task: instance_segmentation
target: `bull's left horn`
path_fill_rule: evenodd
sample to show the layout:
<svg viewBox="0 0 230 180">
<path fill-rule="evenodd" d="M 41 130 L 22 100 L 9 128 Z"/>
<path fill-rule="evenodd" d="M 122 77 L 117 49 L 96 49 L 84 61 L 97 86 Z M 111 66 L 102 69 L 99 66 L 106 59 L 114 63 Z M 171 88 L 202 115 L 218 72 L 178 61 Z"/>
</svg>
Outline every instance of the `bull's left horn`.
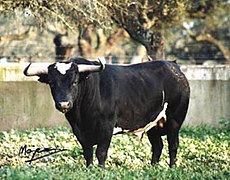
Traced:
<svg viewBox="0 0 230 180">
<path fill-rule="evenodd" d="M 48 74 L 48 67 L 47 66 L 42 68 L 38 68 L 34 69 L 35 68 L 31 69 L 30 67 L 32 63 L 30 63 L 24 70 L 23 72 L 25 76 L 34 76 L 38 75 L 36 76 L 43 74 Z"/>
<path fill-rule="evenodd" d="M 104 70 L 105 68 L 105 59 L 103 58 L 100 59 L 100 57 L 98 60 L 100 64 L 101 65 L 93 65 L 79 64 L 78 67 L 79 72 L 99 72 Z"/>
</svg>

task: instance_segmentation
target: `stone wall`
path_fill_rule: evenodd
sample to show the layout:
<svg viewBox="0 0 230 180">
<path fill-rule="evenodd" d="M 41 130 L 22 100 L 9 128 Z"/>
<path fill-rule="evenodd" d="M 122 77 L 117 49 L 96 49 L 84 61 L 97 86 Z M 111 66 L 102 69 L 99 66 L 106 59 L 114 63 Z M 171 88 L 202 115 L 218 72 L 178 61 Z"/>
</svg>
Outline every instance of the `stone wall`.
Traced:
<svg viewBox="0 0 230 180">
<path fill-rule="evenodd" d="M 187 66 L 182 66 L 181 69 L 185 74 L 189 81 L 190 86 L 191 90 L 190 104 L 188 113 L 186 119 L 185 124 L 193 125 L 197 125 L 201 124 L 217 126 L 219 125 L 219 121 L 223 118 L 230 121 L 230 66 L 228 65 L 199 66 L 195 65 L 189 65 Z"/>
<path fill-rule="evenodd" d="M 37 82 L 37 77 L 25 77 L 23 74 L 23 70 L 28 63 L 25 64 L 9 63 L 4 64 L 0 64 L 0 130 L 19 129 L 25 129 L 39 127 L 48 127 L 53 126 L 68 125 L 67 121 L 63 115 L 55 109 L 49 88 L 47 85 Z M 191 89 L 191 94 L 189 110 L 186 118 L 185 125 L 198 125 L 203 124 L 207 125 L 218 126 L 220 118 L 225 118 L 226 120 L 230 120 L 230 66 L 223 65 L 207 66 L 202 66 L 189 65 L 185 66 L 181 66 L 182 71 L 184 72 L 189 81 Z M 36 66 L 40 66 L 46 63 L 36 63 Z"/>
</svg>

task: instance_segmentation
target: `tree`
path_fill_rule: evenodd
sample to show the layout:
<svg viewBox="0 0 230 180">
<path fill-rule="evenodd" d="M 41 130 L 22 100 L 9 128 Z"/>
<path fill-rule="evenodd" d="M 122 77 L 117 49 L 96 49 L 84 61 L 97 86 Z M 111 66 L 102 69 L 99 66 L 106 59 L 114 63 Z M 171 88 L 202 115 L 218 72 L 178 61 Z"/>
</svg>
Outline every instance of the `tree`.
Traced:
<svg viewBox="0 0 230 180">
<path fill-rule="evenodd" d="M 181 28 L 184 21 L 188 19 L 205 19 L 220 7 L 229 6 L 229 0 L 215 0 L 211 1 L 207 0 L 194 1 L 184 0 L 177 0 L 173 1 L 167 0 L 158 0 L 154 1 L 150 0 L 140 0 L 136 1 L 126 0 L 80 0 L 76 1 L 70 0 L 61 1 L 51 0 L 34 0 L 30 1 L 18 0 L 10 0 L 8 1 L 2 1 L 0 7 L 0 11 L 5 13 L 20 10 L 32 15 L 40 26 L 46 27 L 53 21 L 62 23 L 69 29 L 76 33 L 78 37 L 78 43 L 81 54 L 85 54 L 84 50 L 88 49 L 92 50 L 92 38 L 94 34 L 96 45 L 94 48 L 94 52 L 99 50 L 98 46 L 111 44 L 109 40 L 113 39 L 114 45 L 116 42 L 116 38 L 112 38 L 112 34 L 117 36 L 117 32 L 121 32 L 118 28 L 124 29 L 132 39 L 141 44 L 146 48 L 147 53 L 151 59 L 155 60 L 160 59 L 164 59 L 164 43 L 163 33 L 164 29 L 174 27 Z M 107 36 L 105 31 L 110 32 L 110 36 Z M 127 37 L 123 32 L 121 37 Z M 222 52 L 225 48 L 221 48 Z"/>
<path fill-rule="evenodd" d="M 226 1 L 218 4 L 213 4 L 214 8 L 207 8 L 203 10 L 203 13 L 195 14 L 192 12 L 189 14 L 191 19 L 186 19 L 182 24 L 182 30 L 184 30 L 186 36 L 181 36 L 188 42 L 183 47 L 187 49 L 187 53 L 185 52 L 183 53 L 189 54 L 190 52 L 190 57 L 193 57 L 197 62 L 197 58 L 193 56 L 192 52 L 198 56 L 199 56 L 200 60 L 201 61 L 197 63 L 202 63 L 202 61 L 209 59 L 215 60 L 223 63 L 223 59 L 225 59 L 226 63 L 230 64 L 230 52 L 229 48 L 230 32 L 230 16 L 228 12 L 230 11 L 230 3 Z M 197 49 L 193 48 L 195 43 Z M 207 1 L 207 4 L 210 5 L 210 1 Z M 203 5 L 200 5 L 201 10 Z"/>
</svg>

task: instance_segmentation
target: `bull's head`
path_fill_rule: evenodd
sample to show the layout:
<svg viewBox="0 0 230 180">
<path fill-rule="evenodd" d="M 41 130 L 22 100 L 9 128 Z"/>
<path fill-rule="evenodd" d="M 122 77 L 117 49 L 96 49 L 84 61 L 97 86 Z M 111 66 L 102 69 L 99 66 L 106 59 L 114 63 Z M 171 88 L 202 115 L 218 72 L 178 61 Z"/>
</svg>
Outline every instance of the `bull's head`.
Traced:
<svg viewBox="0 0 230 180">
<path fill-rule="evenodd" d="M 53 98 L 54 99 L 56 108 L 60 111 L 64 113 L 68 112 L 73 106 L 73 102 L 75 101 L 78 96 L 79 92 L 80 83 L 85 80 L 85 79 L 89 73 L 94 72 L 99 72 L 105 69 L 105 64 L 100 61 L 100 59 L 99 58 L 99 63 L 95 64 L 77 64 L 74 62 L 64 62 L 60 63 L 58 62 L 50 65 L 43 68 L 37 69 L 38 68 L 35 69 L 31 67 L 31 63 L 25 68 L 24 73 L 27 76 L 37 76 L 39 77 L 39 81 L 45 83 L 49 84 Z"/>
</svg>

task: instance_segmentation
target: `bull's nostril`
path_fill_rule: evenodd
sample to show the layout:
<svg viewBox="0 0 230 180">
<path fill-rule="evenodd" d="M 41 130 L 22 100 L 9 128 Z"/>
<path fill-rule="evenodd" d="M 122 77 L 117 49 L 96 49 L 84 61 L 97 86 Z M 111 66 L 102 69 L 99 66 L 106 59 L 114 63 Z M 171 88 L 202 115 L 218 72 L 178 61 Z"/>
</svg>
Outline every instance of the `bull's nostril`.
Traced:
<svg viewBox="0 0 230 180">
<path fill-rule="evenodd" d="M 69 109 L 70 107 L 70 102 L 59 102 L 60 105 L 62 109 Z"/>
</svg>

